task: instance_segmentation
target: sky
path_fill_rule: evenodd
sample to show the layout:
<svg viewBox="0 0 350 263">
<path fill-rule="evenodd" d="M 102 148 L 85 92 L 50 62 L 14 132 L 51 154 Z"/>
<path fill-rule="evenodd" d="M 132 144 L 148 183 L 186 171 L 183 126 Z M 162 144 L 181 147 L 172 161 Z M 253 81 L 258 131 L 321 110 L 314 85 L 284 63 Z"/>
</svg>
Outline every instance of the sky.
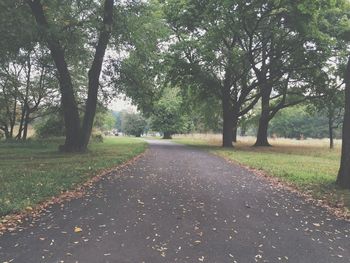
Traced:
<svg viewBox="0 0 350 263">
<path fill-rule="evenodd" d="M 120 111 L 125 110 L 133 112 L 136 112 L 137 110 L 135 106 L 131 104 L 131 100 L 129 98 L 125 98 L 122 96 L 119 97 L 115 99 L 109 104 L 108 108 L 114 111 Z"/>
</svg>

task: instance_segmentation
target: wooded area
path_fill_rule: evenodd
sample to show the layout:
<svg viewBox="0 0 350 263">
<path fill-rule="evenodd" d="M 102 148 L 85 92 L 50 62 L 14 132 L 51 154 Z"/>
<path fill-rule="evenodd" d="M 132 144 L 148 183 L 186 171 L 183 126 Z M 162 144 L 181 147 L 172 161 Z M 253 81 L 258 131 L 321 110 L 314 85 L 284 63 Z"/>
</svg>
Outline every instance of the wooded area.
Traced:
<svg viewBox="0 0 350 263">
<path fill-rule="evenodd" d="M 134 117 L 129 124 L 135 124 L 134 130 L 128 134 L 140 136 L 144 131 L 136 128 L 142 126 L 162 133 L 166 139 L 177 133 L 200 131 L 222 131 L 222 147 L 233 147 L 238 134 L 254 133 L 256 137 L 255 147 L 270 146 L 269 136 L 293 137 L 300 139 L 307 137 L 330 137 L 330 148 L 334 148 L 334 137 L 341 138 L 343 142 L 341 164 L 337 181 L 340 186 L 350 189 L 350 3 L 346 0 L 262 0 L 207 0 L 97 1 L 89 0 L 69 1 L 27 0 L 23 1 L 3 0 L 0 4 L 0 128 L 5 139 L 27 140 L 28 136 L 28 126 L 33 125 L 47 130 L 53 126 L 52 133 L 65 136 L 65 142 L 59 149 L 64 152 L 83 152 L 87 149 L 97 115 L 106 111 L 111 100 L 121 94 L 129 97 L 142 115 Z M 315 127 L 305 128 L 311 121 Z"/>
</svg>

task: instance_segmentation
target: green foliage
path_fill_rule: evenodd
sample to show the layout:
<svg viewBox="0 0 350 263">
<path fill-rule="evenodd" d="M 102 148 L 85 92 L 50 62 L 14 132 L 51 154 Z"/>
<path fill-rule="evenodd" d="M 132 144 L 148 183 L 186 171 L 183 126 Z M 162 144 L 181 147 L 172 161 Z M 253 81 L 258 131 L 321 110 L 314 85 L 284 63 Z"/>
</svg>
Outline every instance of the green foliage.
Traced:
<svg viewBox="0 0 350 263">
<path fill-rule="evenodd" d="M 285 109 L 276 115 L 276 117 L 271 121 L 270 130 L 270 134 L 274 134 L 279 137 L 292 138 L 298 138 L 298 139 L 302 137 L 307 138 L 327 138 L 329 135 L 328 124 L 328 120 L 327 115 L 315 111 L 311 113 L 305 106 L 299 106 Z M 338 138 L 339 136 L 339 129 L 338 131 Z"/>
<path fill-rule="evenodd" d="M 189 125 L 189 121 L 187 115 L 183 112 L 182 103 L 182 99 L 179 93 L 179 89 L 175 88 L 166 88 L 163 93 L 163 95 L 160 99 L 155 105 L 151 117 L 151 124 L 152 130 L 158 131 L 171 136 L 172 134 L 179 133 L 183 133 L 188 131 Z"/>
<path fill-rule="evenodd" d="M 43 118 L 36 123 L 34 127 L 35 129 L 35 133 L 38 138 L 39 138 L 60 137 L 65 135 L 64 122 L 63 117 L 59 114 L 52 114 L 48 116 Z"/>
<path fill-rule="evenodd" d="M 139 137 L 144 133 L 147 123 L 145 119 L 143 118 L 141 114 L 137 113 L 125 113 L 124 115 L 123 113 L 122 126 L 122 130 L 125 134 L 134 136 Z"/>
<path fill-rule="evenodd" d="M 125 49 L 128 55 L 123 61 L 114 61 L 113 65 L 109 69 L 109 74 L 112 75 L 116 90 L 127 95 L 144 115 L 148 115 L 152 110 L 152 105 L 159 97 L 164 79 L 164 67 L 162 62 L 164 49 L 169 36 L 169 30 L 163 19 L 160 6 L 158 1 L 149 1 L 148 4 L 140 5 L 137 11 L 133 13 L 129 12 L 124 14 L 125 24 L 124 33 L 121 38 L 127 43 Z"/>
<path fill-rule="evenodd" d="M 28 10 L 26 5 L 21 4 L 17 1 L 9 0 L 2 0 L 0 3 L 0 36 L 1 34 L 0 43 L 0 62 L 5 59 L 12 55 L 17 53 L 20 48 L 30 48 L 32 45 L 32 41 L 37 41 L 39 38 L 34 26 L 34 20 Z"/>
<path fill-rule="evenodd" d="M 98 111 L 95 117 L 94 123 L 94 127 L 99 129 L 103 131 L 109 131 L 116 127 L 117 120 L 114 115 L 112 111 L 102 108 L 100 111 Z"/>
<path fill-rule="evenodd" d="M 21 48 L 11 55 L 5 56 L 0 62 L 0 129 L 3 130 L 7 138 L 26 139 L 28 124 L 34 120 L 44 115 L 51 109 L 60 103 L 57 97 L 58 88 L 55 75 L 52 69 L 52 64 L 48 56 L 48 51 L 41 46 L 34 43 L 28 43 L 26 49 Z M 17 124 L 19 128 L 14 135 L 14 127 Z"/>
</svg>

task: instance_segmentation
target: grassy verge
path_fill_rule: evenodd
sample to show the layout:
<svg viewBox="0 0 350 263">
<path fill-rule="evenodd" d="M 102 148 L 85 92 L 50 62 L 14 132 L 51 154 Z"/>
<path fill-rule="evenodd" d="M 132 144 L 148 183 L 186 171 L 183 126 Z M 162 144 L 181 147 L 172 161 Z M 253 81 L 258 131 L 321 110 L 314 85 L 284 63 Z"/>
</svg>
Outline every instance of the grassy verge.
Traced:
<svg viewBox="0 0 350 263">
<path fill-rule="evenodd" d="M 0 217 L 10 213 L 20 211 L 29 206 L 32 206 L 60 193 L 61 191 L 74 189 L 78 185 L 88 180 L 101 170 L 111 168 L 120 164 L 143 152 L 147 147 L 145 142 L 141 140 L 126 137 L 116 138 L 105 138 L 104 143 L 92 143 L 87 153 L 83 154 L 65 154 L 57 152 L 57 146 L 60 141 L 32 141 L 25 143 L 0 143 Z"/>
<path fill-rule="evenodd" d="M 333 150 L 327 149 L 327 142 L 323 140 L 308 140 L 304 141 L 288 140 L 276 140 L 272 141 L 273 147 L 264 147 L 260 148 L 252 147 L 254 140 L 247 140 L 238 142 L 234 149 L 225 149 L 219 146 L 221 142 L 205 137 L 202 138 L 198 137 L 177 137 L 175 141 L 181 143 L 202 148 L 225 158 L 232 160 L 248 167 L 260 170 L 271 176 L 278 177 L 279 180 L 287 183 L 293 186 L 302 192 L 310 194 L 316 199 L 321 200 L 325 200 L 334 207 L 341 201 L 345 203 L 346 209 L 350 209 L 350 191 L 339 189 L 335 184 L 336 176 L 339 168 L 340 156 L 340 146 Z"/>
</svg>

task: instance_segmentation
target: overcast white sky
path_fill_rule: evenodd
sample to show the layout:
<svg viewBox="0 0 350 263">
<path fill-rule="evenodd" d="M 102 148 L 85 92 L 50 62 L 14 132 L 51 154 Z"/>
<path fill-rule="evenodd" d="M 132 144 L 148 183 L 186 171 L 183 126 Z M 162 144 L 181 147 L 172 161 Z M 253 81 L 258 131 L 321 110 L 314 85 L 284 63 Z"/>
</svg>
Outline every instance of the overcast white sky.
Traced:
<svg viewBox="0 0 350 263">
<path fill-rule="evenodd" d="M 125 100 L 124 96 L 120 96 L 120 97 L 115 99 L 109 104 L 108 108 L 115 111 L 119 111 L 126 110 L 130 111 L 135 112 L 137 111 L 136 107 L 131 104 L 131 100 L 127 98 Z"/>
</svg>

